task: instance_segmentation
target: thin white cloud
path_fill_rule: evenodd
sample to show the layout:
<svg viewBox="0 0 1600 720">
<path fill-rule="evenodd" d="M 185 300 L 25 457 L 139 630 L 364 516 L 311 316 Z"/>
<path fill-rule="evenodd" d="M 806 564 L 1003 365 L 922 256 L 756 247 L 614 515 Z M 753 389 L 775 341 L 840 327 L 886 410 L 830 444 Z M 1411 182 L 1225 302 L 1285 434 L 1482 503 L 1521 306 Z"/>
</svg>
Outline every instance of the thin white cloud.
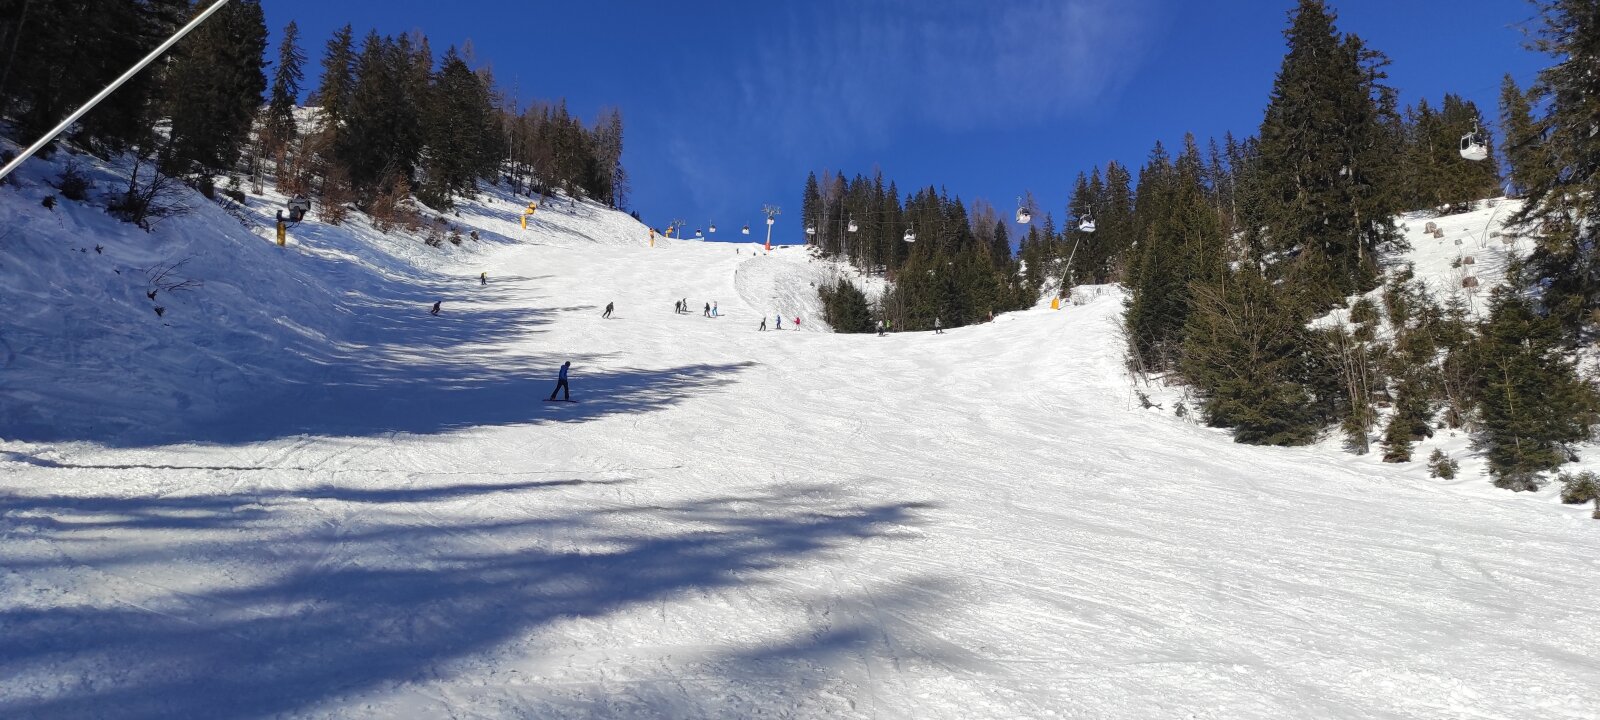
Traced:
<svg viewBox="0 0 1600 720">
<path fill-rule="evenodd" d="M 1011 0 L 987 2 L 869 0 L 864 2 L 824 2 L 803 6 L 760 52 L 753 65 L 740 73 L 742 111 L 822 143 L 856 137 L 871 142 L 898 127 L 923 126 L 952 130 L 1037 124 L 1089 108 L 1125 82 L 1143 55 L 1153 4 L 1150 0 Z"/>
<path fill-rule="evenodd" d="M 778 163 L 827 163 L 851 151 L 884 144 L 899 132 L 914 129 L 957 131 L 1024 128 L 1094 112 L 1130 79 L 1162 25 L 1155 16 L 1157 0 L 819 0 L 787 6 L 785 20 L 764 30 L 751 53 L 730 60 L 730 75 L 698 84 L 691 92 L 714 119 L 703 126 L 690 121 L 678 129 L 683 146 L 673 147 L 674 164 L 698 185 L 696 195 L 723 193 L 715 175 L 735 183 L 740 173 L 731 167 L 712 173 L 713 157 L 733 167 L 756 156 Z"/>
</svg>

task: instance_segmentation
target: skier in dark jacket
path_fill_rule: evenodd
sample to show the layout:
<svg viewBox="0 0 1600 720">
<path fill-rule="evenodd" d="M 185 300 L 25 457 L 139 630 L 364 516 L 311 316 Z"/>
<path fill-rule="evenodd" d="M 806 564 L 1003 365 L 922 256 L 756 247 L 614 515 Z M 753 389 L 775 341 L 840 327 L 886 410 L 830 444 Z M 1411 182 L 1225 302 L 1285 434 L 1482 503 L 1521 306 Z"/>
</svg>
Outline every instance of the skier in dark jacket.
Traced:
<svg viewBox="0 0 1600 720">
<path fill-rule="evenodd" d="M 613 312 L 614 304 L 609 301 L 603 313 L 602 318 L 610 318 Z"/>
<path fill-rule="evenodd" d="M 568 382 L 568 372 L 570 365 L 570 361 L 565 361 L 560 369 L 557 386 L 552 392 L 549 400 L 555 401 L 558 393 L 563 393 L 565 400 L 570 401 L 570 390 Z"/>
<path fill-rule="evenodd" d="M 703 316 L 706 317 L 710 317 L 711 309 L 710 303 L 706 303 L 704 307 Z"/>
<path fill-rule="evenodd" d="M 438 316 L 441 311 L 441 305 L 442 301 L 436 301 L 432 306 L 430 313 L 431 315 Z"/>
</svg>

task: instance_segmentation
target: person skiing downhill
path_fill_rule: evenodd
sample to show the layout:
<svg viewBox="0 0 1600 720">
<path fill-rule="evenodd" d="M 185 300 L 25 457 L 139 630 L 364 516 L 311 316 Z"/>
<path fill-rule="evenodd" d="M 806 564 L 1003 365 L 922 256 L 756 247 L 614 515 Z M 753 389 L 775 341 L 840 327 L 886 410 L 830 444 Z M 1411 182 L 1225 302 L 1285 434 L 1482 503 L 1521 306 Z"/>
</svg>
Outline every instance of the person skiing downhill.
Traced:
<svg viewBox="0 0 1600 720">
<path fill-rule="evenodd" d="M 551 401 L 555 401 L 558 393 L 564 393 L 564 400 L 570 401 L 570 390 L 568 382 L 568 372 L 570 365 L 570 361 L 565 361 L 559 370 L 558 382 L 549 399 Z"/>
<path fill-rule="evenodd" d="M 775 329 L 780 330 L 782 329 L 781 324 L 782 326 L 782 319 L 781 315 L 775 315 Z"/>
<path fill-rule="evenodd" d="M 885 327 L 884 320 L 880 318 L 877 322 L 877 335 L 881 337 L 885 335 Z"/>
<path fill-rule="evenodd" d="M 438 316 L 441 311 L 441 305 L 442 301 L 436 301 L 432 306 L 430 312 L 431 315 Z"/>
<path fill-rule="evenodd" d="M 711 316 L 716 318 L 719 314 L 718 304 L 713 300 L 711 311 Z"/>
<path fill-rule="evenodd" d="M 703 314 L 704 317 L 711 317 L 711 308 L 710 303 L 706 303 L 704 307 Z"/>
<path fill-rule="evenodd" d="M 487 275 L 486 271 L 480 274 L 480 284 L 486 287 L 487 283 Z"/>
<path fill-rule="evenodd" d="M 602 315 L 602 318 L 610 318 L 613 312 L 614 308 L 614 304 L 609 301 Z"/>
<path fill-rule="evenodd" d="M 761 331 L 767 331 L 767 322 L 764 316 L 760 324 L 759 329 Z"/>
<path fill-rule="evenodd" d="M 934 326 L 935 334 L 943 334 L 943 332 L 940 318 L 936 316 L 934 322 Z"/>
</svg>

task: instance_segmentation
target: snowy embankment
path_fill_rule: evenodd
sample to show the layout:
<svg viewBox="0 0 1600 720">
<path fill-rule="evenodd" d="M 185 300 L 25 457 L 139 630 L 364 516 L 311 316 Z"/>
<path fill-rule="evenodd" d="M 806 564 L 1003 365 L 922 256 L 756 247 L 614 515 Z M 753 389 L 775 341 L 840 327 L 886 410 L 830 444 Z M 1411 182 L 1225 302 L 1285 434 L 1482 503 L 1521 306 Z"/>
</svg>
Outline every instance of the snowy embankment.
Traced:
<svg viewBox="0 0 1600 720">
<path fill-rule="evenodd" d="M 183 214 L 155 221 L 149 233 L 106 214 L 103 205 L 126 185 L 120 169 L 60 151 L 50 162 L 33 160 L 18 173 L 19 185 L 0 194 L 8 227 L 0 231 L 0 303 L 9 313 L 0 335 L 0 358 L 7 360 L 0 404 L 0 437 L 51 440 L 82 439 L 119 443 L 190 437 L 201 427 L 204 439 L 222 441 L 247 437 L 254 419 L 238 415 L 266 411 L 259 403 L 278 404 L 289 412 L 331 383 L 358 383 L 393 375 L 421 385 L 431 378 L 408 373 L 406 358 L 417 352 L 472 342 L 474 333 L 514 332 L 530 319 L 492 314 L 472 315 L 472 333 L 422 324 L 418 314 L 437 300 L 447 309 L 484 293 L 461 279 L 492 268 L 478 266 L 492 247 L 532 239 L 561 246 L 623 243 L 644 236 L 645 228 L 630 217 L 588 204 L 557 200 L 530 218 L 528 232 L 504 218 L 517 218 L 526 201 L 495 191 L 446 215 L 424 209 L 426 218 L 444 218 L 443 246 L 432 249 L 421 242 L 428 231 L 380 233 L 359 213 L 339 227 L 322 224 L 316 213 L 290 228 L 287 248 L 274 244 L 275 215 L 287 199 L 272 190 L 243 204 L 211 202 L 185 189 L 172 202 Z M 68 163 L 78 166 L 94 182 L 87 203 L 67 200 L 52 186 Z M 456 229 L 461 244 L 448 242 L 449 228 Z M 45 197 L 55 197 L 55 208 L 42 206 Z"/>
<path fill-rule="evenodd" d="M 1234 446 L 1224 434 L 1139 409 L 1121 369 L 1117 292 L 1080 288 L 1080 304 L 1004 315 L 983 326 L 884 337 L 755 329 L 774 310 L 816 326 L 809 284 L 827 279 L 800 249 L 753 257 L 729 245 L 667 240 L 650 249 L 640 225 L 591 205 L 543 208 L 524 234 L 511 198 L 467 204 L 457 221 L 484 239 L 435 251 L 409 239 L 305 223 L 281 250 L 206 206 L 145 236 L 83 207 L 40 209 L 38 175 L 0 198 L 29 236 L 1 241 L 4 303 L 32 303 L 21 324 L 6 323 L 0 479 L 0 717 L 602 717 L 1591 718 L 1600 651 L 1590 641 L 1600 537 L 1584 510 L 1429 480 L 1416 468 L 1352 462 L 1323 450 Z M 159 319 L 119 276 L 186 253 L 204 288 L 179 294 Z M 541 402 L 561 361 L 571 360 L 575 404 Z M 694 314 L 674 315 L 671 303 L 686 296 Z M 699 316 L 714 299 L 722 317 Z"/>
</svg>

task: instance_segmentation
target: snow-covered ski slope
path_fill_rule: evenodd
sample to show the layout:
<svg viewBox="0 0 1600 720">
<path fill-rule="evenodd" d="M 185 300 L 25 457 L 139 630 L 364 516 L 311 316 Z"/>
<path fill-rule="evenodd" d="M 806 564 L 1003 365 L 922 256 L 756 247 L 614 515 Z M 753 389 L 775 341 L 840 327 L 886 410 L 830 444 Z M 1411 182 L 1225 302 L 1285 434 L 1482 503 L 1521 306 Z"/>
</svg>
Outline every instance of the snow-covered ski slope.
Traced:
<svg viewBox="0 0 1600 720">
<path fill-rule="evenodd" d="M 0 193 L 5 218 L 23 231 L 0 241 L 5 360 L 0 389 L 0 718 L 476 717 L 493 718 L 1594 718 L 1600 651 L 1593 643 L 1600 532 L 1585 511 L 1469 483 L 1431 482 L 1420 467 L 1354 461 L 1327 448 L 1257 449 L 1132 402 L 1116 329 L 1121 300 L 1112 289 L 1079 289 L 1081 304 L 1009 314 L 982 326 L 881 338 L 788 330 L 818 327 L 805 288 L 831 274 L 796 248 L 752 257 L 750 246 L 647 240 L 639 224 L 591 205 L 543 207 L 526 234 L 515 225 L 522 202 L 502 195 L 465 205 L 459 221 L 483 239 L 437 250 L 365 230 L 302 224 L 282 251 L 204 205 L 145 236 L 81 206 L 43 210 L 37 174 Z M 204 284 L 155 317 L 141 288 L 116 279 L 185 255 Z M 571 360 L 575 404 L 543 403 L 561 361 Z M 761 315 L 785 314 L 785 331 L 757 332 Z M 699 314 L 714 299 L 722 317 Z"/>
</svg>

